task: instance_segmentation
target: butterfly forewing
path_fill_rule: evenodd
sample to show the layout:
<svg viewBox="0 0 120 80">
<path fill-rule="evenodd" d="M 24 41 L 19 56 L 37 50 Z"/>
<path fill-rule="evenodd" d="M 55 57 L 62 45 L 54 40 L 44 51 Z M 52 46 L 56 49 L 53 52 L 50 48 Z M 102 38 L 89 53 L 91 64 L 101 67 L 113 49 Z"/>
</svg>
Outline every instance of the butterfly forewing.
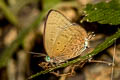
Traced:
<svg viewBox="0 0 120 80">
<path fill-rule="evenodd" d="M 44 43 L 45 49 L 47 53 L 50 57 L 53 55 L 53 47 L 55 44 L 56 40 L 60 33 L 62 33 L 63 29 L 70 26 L 71 24 L 72 26 L 71 22 L 70 22 L 59 12 L 54 10 L 50 10 L 52 11 L 49 11 L 45 24 L 44 33 Z"/>
</svg>

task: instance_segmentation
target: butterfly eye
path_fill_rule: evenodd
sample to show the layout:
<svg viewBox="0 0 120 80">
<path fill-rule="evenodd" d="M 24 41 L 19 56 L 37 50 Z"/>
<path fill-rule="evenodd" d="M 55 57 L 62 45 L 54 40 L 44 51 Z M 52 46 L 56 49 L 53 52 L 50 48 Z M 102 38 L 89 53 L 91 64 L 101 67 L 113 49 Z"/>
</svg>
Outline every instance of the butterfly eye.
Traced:
<svg viewBox="0 0 120 80">
<path fill-rule="evenodd" d="M 50 57 L 48 56 L 46 56 L 45 59 L 47 62 L 50 62 Z"/>
</svg>

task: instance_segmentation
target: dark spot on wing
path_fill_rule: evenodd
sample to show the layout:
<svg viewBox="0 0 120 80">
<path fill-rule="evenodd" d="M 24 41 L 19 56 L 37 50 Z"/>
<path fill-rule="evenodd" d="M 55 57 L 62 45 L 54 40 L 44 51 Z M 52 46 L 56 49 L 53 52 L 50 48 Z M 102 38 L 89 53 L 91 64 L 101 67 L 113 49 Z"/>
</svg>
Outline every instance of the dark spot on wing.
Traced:
<svg viewBox="0 0 120 80">
<path fill-rule="evenodd" d="M 60 44 L 60 42 L 57 42 L 57 44 Z"/>
<path fill-rule="evenodd" d="M 53 41 L 53 39 L 49 39 L 52 41 Z"/>
</svg>

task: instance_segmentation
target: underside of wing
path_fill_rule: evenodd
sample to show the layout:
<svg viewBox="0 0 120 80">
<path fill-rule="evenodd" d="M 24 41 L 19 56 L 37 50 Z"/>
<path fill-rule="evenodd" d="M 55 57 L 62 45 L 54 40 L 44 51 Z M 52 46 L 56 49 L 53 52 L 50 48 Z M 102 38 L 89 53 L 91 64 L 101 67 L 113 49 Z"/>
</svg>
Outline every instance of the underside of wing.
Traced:
<svg viewBox="0 0 120 80">
<path fill-rule="evenodd" d="M 68 27 L 63 30 L 61 34 L 60 32 L 59 35 L 57 38 L 53 47 L 53 51 L 52 55 L 53 53 L 52 57 L 55 57 L 53 58 L 57 57 L 61 60 L 67 60 L 77 56 L 81 53 L 78 52 L 82 52 L 81 51 L 84 46 L 86 36 L 87 38 L 87 33 L 86 32 L 81 26 L 77 25 L 72 25 Z"/>
<path fill-rule="evenodd" d="M 49 12 L 47 16 L 46 23 L 45 21 L 44 35 L 44 43 L 45 49 L 47 53 L 50 57 L 53 55 L 53 47 L 55 43 L 57 38 L 59 35 L 65 28 L 70 26 L 71 25 L 72 25 L 70 21 L 63 15 L 59 12 L 54 10 L 53 10 L 49 11 Z"/>
</svg>

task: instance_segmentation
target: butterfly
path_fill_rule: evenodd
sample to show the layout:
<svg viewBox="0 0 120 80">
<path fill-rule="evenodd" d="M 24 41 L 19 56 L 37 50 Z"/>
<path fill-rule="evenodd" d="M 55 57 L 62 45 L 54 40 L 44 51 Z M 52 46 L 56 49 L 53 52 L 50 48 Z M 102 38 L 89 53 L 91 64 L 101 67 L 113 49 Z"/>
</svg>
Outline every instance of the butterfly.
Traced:
<svg viewBox="0 0 120 80">
<path fill-rule="evenodd" d="M 67 19 L 62 13 L 56 10 L 50 10 L 47 15 L 47 16 L 44 26 L 44 34 L 43 38 L 44 40 L 44 44 L 45 50 L 48 55 L 49 56 L 45 56 L 47 57 L 45 58 L 47 62 L 55 63 L 58 64 L 69 60 L 70 59 L 74 58 L 81 55 L 81 54 L 88 46 L 88 36 L 86 30 L 82 27 L 80 25 L 74 24 Z"/>
</svg>

